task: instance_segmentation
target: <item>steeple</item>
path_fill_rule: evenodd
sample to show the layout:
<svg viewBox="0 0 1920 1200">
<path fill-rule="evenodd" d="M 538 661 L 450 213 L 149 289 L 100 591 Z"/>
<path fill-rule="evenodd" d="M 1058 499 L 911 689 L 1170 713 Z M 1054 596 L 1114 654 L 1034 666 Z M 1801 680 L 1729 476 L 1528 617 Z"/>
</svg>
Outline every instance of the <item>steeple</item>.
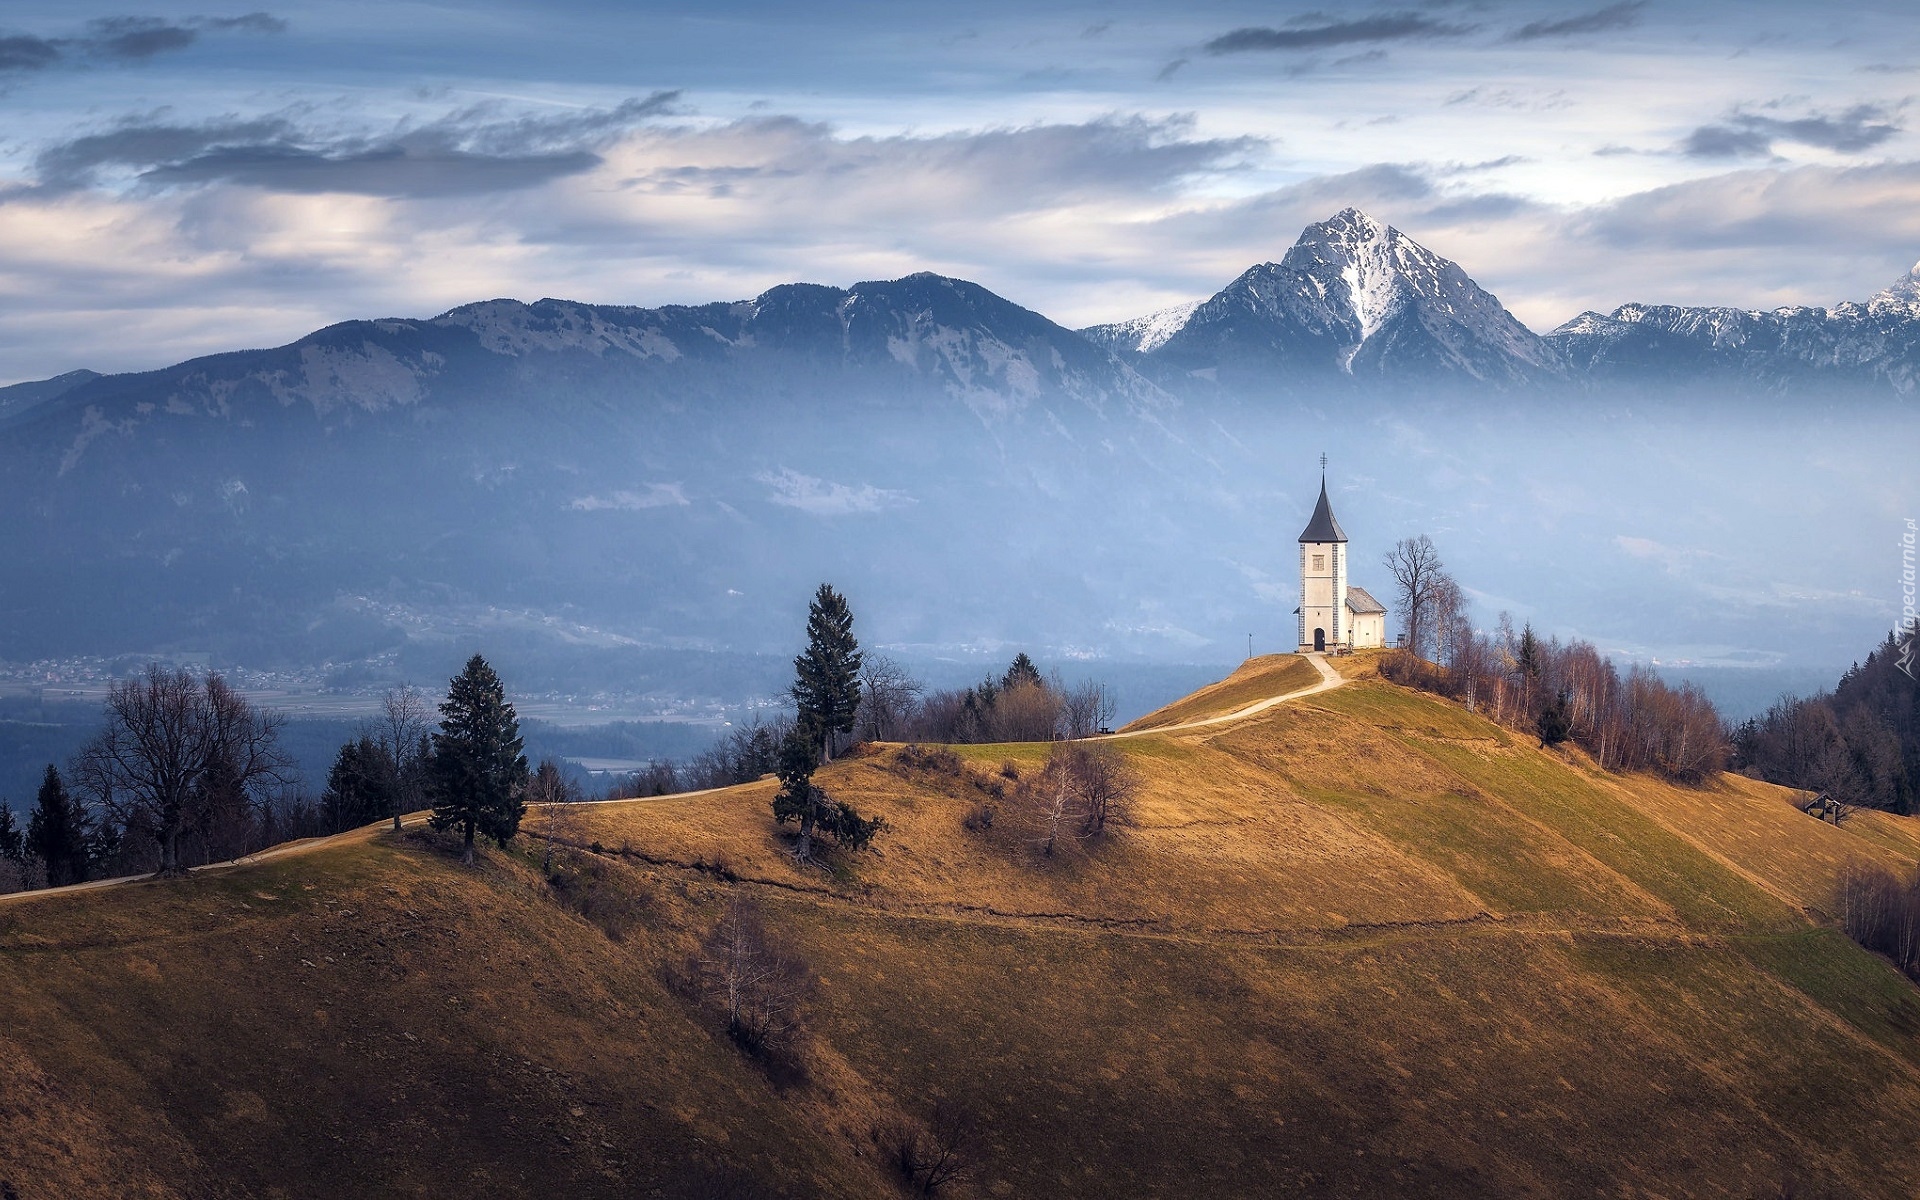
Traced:
<svg viewBox="0 0 1920 1200">
<path fill-rule="evenodd" d="M 1318 501 L 1309 523 L 1298 539 L 1302 543 L 1346 543 L 1348 539 L 1332 513 L 1326 490 L 1324 473 Z"/>
</svg>

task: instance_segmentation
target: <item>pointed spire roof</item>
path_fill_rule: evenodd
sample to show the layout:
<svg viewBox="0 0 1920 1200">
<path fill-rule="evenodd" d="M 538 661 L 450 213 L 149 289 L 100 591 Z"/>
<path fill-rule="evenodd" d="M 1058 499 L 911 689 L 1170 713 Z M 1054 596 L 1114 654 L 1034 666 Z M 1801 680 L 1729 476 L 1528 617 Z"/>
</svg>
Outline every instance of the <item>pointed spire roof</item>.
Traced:
<svg viewBox="0 0 1920 1200">
<path fill-rule="evenodd" d="M 1348 539 L 1333 515 L 1327 495 L 1324 474 L 1318 500 L 1309 523 L 1298 539 L 1302 543 L 1346 543 Z"/>
</svg>

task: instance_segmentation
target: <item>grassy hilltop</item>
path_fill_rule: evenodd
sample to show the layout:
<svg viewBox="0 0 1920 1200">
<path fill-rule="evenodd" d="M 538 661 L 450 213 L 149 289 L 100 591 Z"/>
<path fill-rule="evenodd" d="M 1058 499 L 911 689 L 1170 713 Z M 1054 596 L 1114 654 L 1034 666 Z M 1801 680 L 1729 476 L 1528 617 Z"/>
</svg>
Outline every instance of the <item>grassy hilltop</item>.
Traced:
<svg viewBox="0 0 1920 1200">
<path fill-rule="evenodd" d="M 1004 769 L 1037 770 L 1046 746 L 966 747 L 960 775 L 880 747 L 822 769 L 820 783 L 892 825 L 869 854 L 825 872 L 795 867 L 771 829 L 771 781 L 695 796 L 591 806 L 575 836 L 603 847 L 559 893 L 540 874 L 537 842 L 465 871 L 429 839 L 362 832 L 298 855 L 198 878 L 0 904 L 0 1176 L 22 1196 L 877 1196 L 897 1192 L 871 1131 L 897 1115 L 923 1120 L 938 1101 L 973 1114 L 981 1129 L 970 1172 L 943 1196 L 1910 1196 L 1920 1192 L 1920 991 L 1829 927 L 1825 911 L 1839 869 L 1858 858 L 1909 868 L 1920 854 L 1920 823 L 1866 811 L 1838 829 L 1797 813 L 1786 790 L 1731 777 L 1698 791 L 1600 773 L 1576 751 L 1548 752 L 1445 701 L 1381 682 L 1364 659 L 1340 664 L 1351 683 L 1224 726 L 1153 732 L 1314 682 L 1309 663 L 1277 656 L 1142 722 L 1119 745 L 1146 781 L 1132 829 L 1049 864 L 1005 820 L 982 832 L 962 825 Z M 749 895 L 817 975 L 805 1079 L 768 1075 L 674 984 L 676 973 L 732 896 Z"/>
</svg>

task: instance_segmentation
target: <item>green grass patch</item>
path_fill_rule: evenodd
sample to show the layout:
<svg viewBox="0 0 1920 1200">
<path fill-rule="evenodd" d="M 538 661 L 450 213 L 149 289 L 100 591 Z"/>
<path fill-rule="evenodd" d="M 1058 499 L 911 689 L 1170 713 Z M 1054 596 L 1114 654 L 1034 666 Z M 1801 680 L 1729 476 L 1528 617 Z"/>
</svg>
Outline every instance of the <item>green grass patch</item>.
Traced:
<svg viewBox="0 0 1920 1200">
<path fill-rule="evenodd" d="M 1419 733 L 1430 737 L 1460 739 L 1491 739 L 1503 747 L 1512 744 L 1513 738 L 1507 730 L 1452 703 L 1416 691 L 1373 680 L 1361 680 L 1312 698 L 1312 704 L 1348 715 L 1388 731 Z"/>
<path fill-rule="evenodd" d="M 1500 798 L 1522 815 L 1541 824 L 1672 907 L 1687 922 L 1705 928 L 1787 929 L 1798 926 L 1802 920 L 1786 905 L 1670 831 L 1600 789 L 1563 764 L 1536 754 L 1482 755 L 1465 746 L 1432 742 L 1417 747 L 1463 779 Z"/>
<path fill-rule="evenodd" d="M 1920 989 L 1901 975 L 1891 964 L 1858 946 L 1836 929 L 1811 929 L 1792 934 L 1737 938 L 1734 948 L 1760 968 L 1776 976 L 1881 1045 L 1920 1067 Z"/>
</svg>

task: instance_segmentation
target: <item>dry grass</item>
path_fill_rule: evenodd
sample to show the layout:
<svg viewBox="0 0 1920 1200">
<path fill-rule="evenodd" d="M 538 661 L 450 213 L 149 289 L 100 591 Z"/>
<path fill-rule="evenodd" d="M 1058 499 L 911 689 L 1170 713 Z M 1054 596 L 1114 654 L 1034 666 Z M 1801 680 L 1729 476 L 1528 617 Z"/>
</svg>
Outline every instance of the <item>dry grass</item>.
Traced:
<svg viewBox="0 0 1920 1200">
<path fill-rule="evenodd" d="M 1144 716 L 1126 726 L 1125 731 L 1153 729 L 1232 713 L 1264 699 L 1313 686 L 1321 677 L 1310 661 L 1298 654 L 1260 656 L 1250 659 L 1224 680 Z"/>
<path fill-rule="evenodd" d="M 888 1195 L 871 1130 L 947 1099 L 981 1120 L 979 1163 L 954 1196 L 1524 1195 L 1909 1196 L 1920 1190 L 1908 1132 L 1920 1118 L 1920 991 L 1816 921 L 1834 872 L 1853 856 L 1911 864 L 1912 823 L 1875 814 L 1836 829 L 1796 813 L 1783 790 L 1734 779 L 1700 791 L 1598 773 L 1579 753 L 1542 752 L 1445 701 L 1392 687 L 1343 662 L 1354 683 L 1230 727 L 1158 734 L 1118 743 L 1146 781 L 1135 826 L 1048 864 L 1012 820 L 964 828 L 1002 773 L 1037 769 L 1046 746 L 962 748 L 959 769 L 910 767 L 890 748 L 835 762 L 820 782 L 891 824 L 874 854 L 821 869 L 796 867 L 768 814 L 773 785 L 585 808 L 581 838 L 608 849 L 561 895 L 514 855 L 464 873 L 429 843 L 371 840 L 224 876 L 0 909 L 0 1179 L 58 1181 L 57 1195 L 647 1195 Z M 819 978 L 808 1083 L 771 1080 L 661 981 L 727 901 L 753 895 L 772 929 L 805 952 Z M 1216 688 L 1181 713 L 1229 711 L 1260 696 Z M 1295 682 L 1272 663 L 1264 695 Z"/>
</svg>

